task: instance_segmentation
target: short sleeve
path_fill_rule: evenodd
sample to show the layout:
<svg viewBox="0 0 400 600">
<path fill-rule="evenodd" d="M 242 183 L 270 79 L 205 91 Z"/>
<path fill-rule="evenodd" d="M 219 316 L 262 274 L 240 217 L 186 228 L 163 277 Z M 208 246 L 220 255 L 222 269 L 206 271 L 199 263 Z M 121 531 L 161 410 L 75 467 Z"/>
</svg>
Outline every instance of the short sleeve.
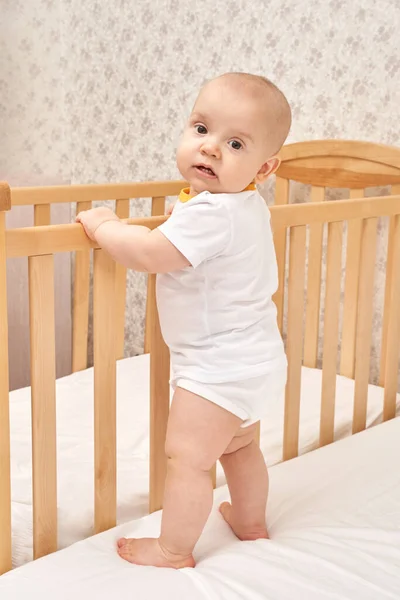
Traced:
<svg viewBox="0 0 400 600">
<path fill-rule="evenodd" d="M 200 194 L 185 203 L 178 203 L 169 219 L 158 228 L 162 233 L 185 257 L 194 269 L 203 262 L 220 255 L 227 247 L 231 238 L 231 226 L 228 211 L 225 205 L 209 194 Z"/>
</svg>

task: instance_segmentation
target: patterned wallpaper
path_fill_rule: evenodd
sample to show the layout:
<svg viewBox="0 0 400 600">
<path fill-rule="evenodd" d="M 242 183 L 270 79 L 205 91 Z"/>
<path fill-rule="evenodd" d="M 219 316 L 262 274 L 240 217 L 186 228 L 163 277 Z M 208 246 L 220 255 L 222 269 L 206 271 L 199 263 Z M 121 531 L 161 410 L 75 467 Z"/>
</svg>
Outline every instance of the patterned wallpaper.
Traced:
<svg viewBox="0 0 400 600">
<path fill-rule="evenodd" d="M 175 149 L 184 120 L 204 79 L 229 70 L 244 70 L 269 76 L 284 90 L 293 108 L 293 125 L 289 141 L 332 137 L 370 140 L 399 146 L 400 66 L 398 27 L 400 11 L 398 0 L 353 0 L 317 0 L 307 3 L 302 0 L 227 0 L 223 2 L 204 0 L 196 4 L 189 0 L 116 0 L 112 2 L 67 0 L 2 0 L 2 17 L 6 22 L 0 43 L 0 110 L 4 117 L 0 161 L 0 173 L 17 184 L 60 181 L 73 183 L 170 178 L 178 176 L 174 160 Z M 143 277 L 132 275 L 129 282 L 128 301 L 127 353 L 141 351 L 145 284 Z M 148 203 L 142 201 L 137 208 L 138 212 L 148 212 Z"/>
<path fill-rule="evenodd" d="M 0 146 L 0 175 L 15 185 L 39 185 L 70 182 L 70 162 L 68 134 L 69 122 L 64 112 L 67 83 L 64 76 L 65 48 L 62 38 L 61 2 L 41 1 L 23 2 L 19 0 L 1 0 L 0 67 L 0 125 L 2 142 Z"/>
</svg>

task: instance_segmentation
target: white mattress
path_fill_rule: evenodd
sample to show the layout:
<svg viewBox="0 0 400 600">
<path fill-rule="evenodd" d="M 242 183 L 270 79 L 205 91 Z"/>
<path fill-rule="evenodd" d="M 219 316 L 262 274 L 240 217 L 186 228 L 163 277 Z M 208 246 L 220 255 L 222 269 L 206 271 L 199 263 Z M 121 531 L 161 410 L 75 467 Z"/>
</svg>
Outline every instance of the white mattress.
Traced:
<svg viewBox="0 0 400 600">
<path fill-rule="evenodd" d="M 92 534 L 93 508 L 93 369 L 87 370 L 58 380 L 57 389 L 59 547 L 63 548 Z M 146 355 L 119 361 L 117 368 L 117 391 L 118 413 L 117 417 L 118 463 L 118 524 L 147 515 L 148 509 L 149 357 Z M 13 565 L 19 566 L 32 559 L 32 496 L 31 473 L 30 396 L 30 388 L 11 392 L 10 406 L 11 428 L 13 548 Z M 302 376 L 302 389 L 300 451 L 304 452 L 317 447 L 320 407 L 321 371 L 304 368 Z M 262 433 L 262 449 L 270 466 L 281 461 L 283 421 L 283 398 L 281 403 L 270 407 L 270 414 L 263 424 Z M 336 438 L 342 438 L 351 432 L 352 404 L 354 381 L 338 376 L 337 388 Z M 383 403 L 383 389 L 373 386 L 369 386 L 368 425 L 380 423 Z M 218 485 L 224 484 L 223 473 L 218 471 Z M 398 405 L 400 414 L 400 399 Z"/>
<path fill-rule="evenodd" d="M 115 542 L 119 536 L 157 536 L 160 524 L 160 512 L 118 527 L 15 570 L 0 578 L 0 596 L 2 600 L 54 600 L 76 600 L 122 598 L 181 600 L 394 600 L 400 598 L 400 419 L 398 418 L 294 460 L 274 466 L 270 471 L 271 487 L 268 511 L 271 540 L 240 543 L 219 515 L 216 506 L 229 495 L 225 486 L 215 491 L 215 507 L 196 549 L 197 568 L 178 571 L 131 565 L 118 557 L 115 550 Z"/>
</svg>

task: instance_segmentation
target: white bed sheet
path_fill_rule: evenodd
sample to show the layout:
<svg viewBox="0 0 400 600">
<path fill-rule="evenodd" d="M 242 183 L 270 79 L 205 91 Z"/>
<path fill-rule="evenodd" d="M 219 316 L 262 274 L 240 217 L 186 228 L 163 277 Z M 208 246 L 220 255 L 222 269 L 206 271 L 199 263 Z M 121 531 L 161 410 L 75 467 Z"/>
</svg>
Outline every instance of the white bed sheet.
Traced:
<svg viewBox="0 0 400 600">
<path fill-rule="evenodd" d="M 59 547 L 64 548 L 93 534 L 93 368 L 57 380 L 57 422 L 59 538 Z M 148 461 L 149 401 L 149 355 L 144 355 L 119 361 L 117 366 L 118 524 L 144 516 L 148 511 Z M 12 476 L 13 564 L 19 566 L 32 559 L 32 492 L 31 477 L 30 388 L 25 388 L 11 393 L 10 404 Z M 300 446 L 301 453 L 317 447 L 320 409 L 321 371 L 303 368 L 302 376 Z M 270 407 L 270 413 L 263 423 L 261 444 L 269 466 L 280 462 L 282 453 L 283 399 L 280 403 Z M 338 376 L 337 386 L 336 439 L 350 434 L 353 403 L 354 381 Z M 380 387 L 369 386 L 368 425 L 378 424 L 381 420 L 383 403 L 383 391 Z M 225 484 L 222 471 L 218 469 L 218 486 Z M 400 414 L 400 398 L 398 404 Z"/>
<path fill-rule="evenodd" d="M 76 600 L 121 598 L 177 600 L 398 600 L 400 593 L 400 418 L 388 422 L 291 461 L 273 466 L 270 472 L 271 485 L 268 512 L 271 539 L 245 543 L 237 540 L 216 510 L 217 504 L 229 496 L 225 486 L 215 491 L 215 508 L 195 551 L 196 569 L 172 570 L 130 565 L 117 556 L 114 543 L 121 536 L 157 536 L 160 524 L 160 512 L 126 524 L 73 545 L 66 549 L 12 571 L 0 578 L 0 596 L 2 600 L 54 600 Z"/>
</svg>

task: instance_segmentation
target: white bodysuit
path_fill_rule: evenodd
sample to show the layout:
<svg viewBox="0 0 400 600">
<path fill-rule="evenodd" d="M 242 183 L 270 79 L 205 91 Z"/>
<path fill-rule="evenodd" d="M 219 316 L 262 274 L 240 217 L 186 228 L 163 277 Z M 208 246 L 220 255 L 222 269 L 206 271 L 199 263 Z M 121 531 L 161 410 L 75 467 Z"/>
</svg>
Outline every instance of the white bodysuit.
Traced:
<svg viewBox="0 0 400 600">
<path fill-rule="evenodd" d="M 278 286 L 277 266 L 270 222 L 270 213 L 263 199 L 255 189 L 235 194 L 214 194 L 203 192 L 190 199 L 183 191 L 169 220 L 158 228 L 163 234 L 190 262 L 190 266 L 178 271 L 157 275 L 157 301 L 163 337 L 170 350 L 173 376 L 172 384 L 192 391 L 240 416 L 246 425 L 259 419 L 269 395 L 277 393 L 283 397 L 287 364 L 283 344 L 277 324 L 277 313 L 272 297 Z"/>
</svg>

